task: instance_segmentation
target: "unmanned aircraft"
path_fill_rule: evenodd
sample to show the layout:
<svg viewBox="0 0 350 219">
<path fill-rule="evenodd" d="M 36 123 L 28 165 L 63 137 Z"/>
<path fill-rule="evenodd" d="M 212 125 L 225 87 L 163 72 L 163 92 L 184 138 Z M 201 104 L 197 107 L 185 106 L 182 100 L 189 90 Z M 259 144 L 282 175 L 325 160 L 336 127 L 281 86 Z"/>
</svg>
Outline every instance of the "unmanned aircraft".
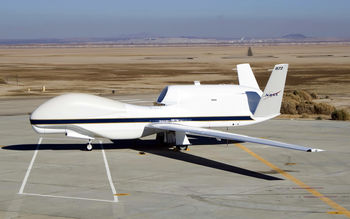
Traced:
<svg viewBox="0 0 350 219">
<path fill-rule="evenodd" d="M 90 152 L 93 147 L 91 143 L 95 138 L 103 138 L 115 141 L 123 139 L 136 139 L 155 134 L 157 139 L 166 144 L 174 145 L 181 148 L 186 148 L 191 143 L 186 135 L 192 135 L 255 143 L 309 152 L 318 152 L 323 150 L 303 146 L 220 131 L 210 128 L 223 127 L 232 127 L 255 124 L 268 120 L 280 115 L 280 111 L 288 67 L 288 64 L 278 64 L 274 68 L 263 92 L 260 89 L 249 64 L 238 64 L 237 68 L 239 85 L 203 85 L 197 81 L 192 85 L 167 85 L 160 94 L 154 106 L 142 106 L 125 103 L 93 95 L 74 93 L 66 94 L 55 97 L 42 104 L 31 114 L 30 121 L 33 128 L 39 134 L 55 134 L 60 133 L 70 137 L 80 138 L 88 141 L 86 149 Z"/>
</svg>

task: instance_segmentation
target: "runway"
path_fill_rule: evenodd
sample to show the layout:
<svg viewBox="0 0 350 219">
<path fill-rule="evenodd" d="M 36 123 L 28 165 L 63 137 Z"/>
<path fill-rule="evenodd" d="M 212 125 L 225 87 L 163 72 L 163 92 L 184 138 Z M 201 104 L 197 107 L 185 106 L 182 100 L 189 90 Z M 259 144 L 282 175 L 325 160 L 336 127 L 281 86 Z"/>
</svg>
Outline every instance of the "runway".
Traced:
<svg viewBox="0 0 350 219">
<path fill-rule="evenodd" d="M 273 120 L 252 126 L 233 128 L 228 131 L 247 135 L 320 148 L 327 151 L 319 153 L 309 153 L 276 148 L 250 143 L 235 143 L 213 139 L 191 137 L 190 150 L 178 152 L 167 148 L 156 146 L 153 135 L 145 139 L 132 141 L 121 141 L 115 144 L 106 141 L 94 143 L 94 150 L 90 152 L 80 150 L 86 146 L 84 141 L 58 136 L 51 136 L 41 139 L 30 127 L 28 113 L 44 100 L 38 99 L 34 101 L 10 100 L 2 101 L 1 105 L 7 108 L 0 108 L 0 218 L 131 218 L 350 218 L 350 135 L 350 122 L 291 120 Z M 132 95 L 113 98 L 136 104 L 151 104 L 155 97 Z"/>
</svg>

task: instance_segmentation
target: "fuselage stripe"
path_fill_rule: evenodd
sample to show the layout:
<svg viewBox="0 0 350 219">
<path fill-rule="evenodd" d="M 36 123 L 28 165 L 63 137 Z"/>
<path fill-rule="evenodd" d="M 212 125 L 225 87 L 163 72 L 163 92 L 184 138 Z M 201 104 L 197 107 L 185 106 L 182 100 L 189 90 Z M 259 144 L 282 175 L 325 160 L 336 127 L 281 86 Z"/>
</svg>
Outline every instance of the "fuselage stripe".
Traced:
<svg viewBox="0 0 350 219">
<path fill-rule="evenodd" d="M 31 119 L 30 121 L 32 125 L 55 124 L 80 124 L 103 123 L 129 123 L 158 122 L 172 122 L 195 121 L 241 121 L 254 120 L 249 116 L 228 116 L 224 117 L 167 117 L 145 118 L 109 118 L 87 119 Z"/>
</svg>

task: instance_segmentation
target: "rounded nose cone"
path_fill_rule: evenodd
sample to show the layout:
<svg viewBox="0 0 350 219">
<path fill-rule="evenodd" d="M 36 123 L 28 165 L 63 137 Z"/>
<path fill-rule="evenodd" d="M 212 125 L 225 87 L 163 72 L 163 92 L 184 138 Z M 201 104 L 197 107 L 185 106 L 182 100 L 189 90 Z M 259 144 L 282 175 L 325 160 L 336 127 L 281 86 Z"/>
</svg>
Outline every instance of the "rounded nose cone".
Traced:
<svg viewBox="0 0 350 219">
<path fill-rule="evenodd" d="M 65 94 L 51 99 L 39 106 L 31 115 L 31 120 L 54 119 L 66 119 L 87 118 L 104 117 L 102 116 L 125 112 L 125 104 L 120 102 L 105 98 L 92 95 L 84 94 Z"/>
</svg>

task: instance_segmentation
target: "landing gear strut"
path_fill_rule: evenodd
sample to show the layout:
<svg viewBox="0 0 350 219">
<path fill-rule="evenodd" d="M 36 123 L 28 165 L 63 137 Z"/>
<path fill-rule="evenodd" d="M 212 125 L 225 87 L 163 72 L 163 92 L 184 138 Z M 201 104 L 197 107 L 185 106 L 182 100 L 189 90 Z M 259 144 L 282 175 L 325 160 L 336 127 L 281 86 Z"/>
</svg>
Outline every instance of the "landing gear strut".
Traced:
<svg viewBox="0 0 350 219">
<path fill-rule="evenodd" d="M 87 152 L 88 151 L 92 151 L 93 147 L 91 143 L 92 141 L 90 138 L 89 141 L 86 147 Z"/>
</svg>

